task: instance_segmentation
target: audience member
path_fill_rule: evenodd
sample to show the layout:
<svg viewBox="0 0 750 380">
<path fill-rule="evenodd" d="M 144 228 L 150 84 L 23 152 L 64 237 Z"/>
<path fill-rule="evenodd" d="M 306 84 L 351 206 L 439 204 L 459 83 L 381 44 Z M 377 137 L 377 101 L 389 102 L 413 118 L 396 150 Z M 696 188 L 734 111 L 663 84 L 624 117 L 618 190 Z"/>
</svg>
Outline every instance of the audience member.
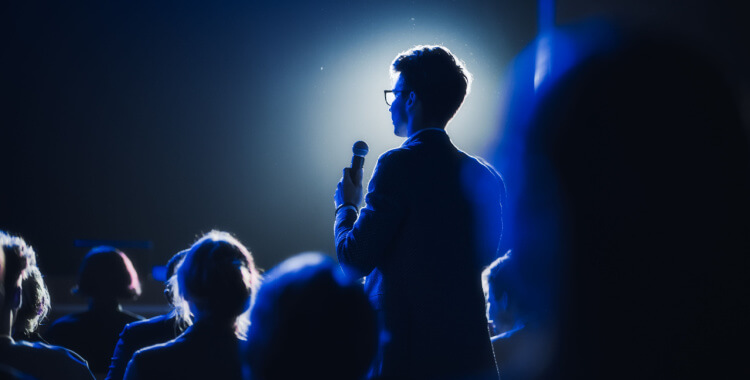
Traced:
<svg viewBox="0 0 750 380">
<path fill-rule="evenodd" d="M 320 254 L 308 253 L 287 259 L 267 274 L 251 313 L 251 327 L 248 334 L 246 357 L 247 361 L 246 374 L 253 380 L 308 379 L 351 380 L 363 379 L 371 365 L 378 346 L 378 330 L 375 311 L 360 285 L 353 282 L 344 275 L 333 260 Z"/>
<path fill-rule="evenodd" d="M 147 320 L 134 322 L 127 325 L 122 332 L 114 352 L 106 380 L 121 380 L 124 376 L 127 365 L 135 352 L 142 348 L 169 341 L 179 336 L 188 327 L 188 322 L 182 323 L 178 318 L 179 310 L 174 307 L 181 302 L 174 299 L 176 295 L 173 291 L 172 284 L 177 267 L 181 264 L 188 251 L 184 250 L 174 255 L 167 264 L 167 284 L 164 291 L 165 296 L 172 307 L 171 312 Z"/>
<path fill-rule="evenodd" d="M 138 350 L 129 363 L 125 375 L 126 380 L 161 379 L 241 379 L 241 372 L 239 353 L 240 333 L 245 331 L 247 325 L 245 313 L 251 304 L 255 291 L 260 284 L 260 277 L 250 253 L 238 240 L 225 232 L 213 231 L 200 239 L 191 247 L 177 271 L 178 294 L 187 302 L 195 323 L 173 341 Z"/>
<path fill-rule="evenodd" d="M 119 299 L 133 299 L 141 294 L 141 287 L 138 276 L 129 258 L 118 249 L 106 246 L 94 247 L 85 257 L 80 267 L 78 285 L 73 290 L 74 294 L 89 298 L 89 307 L 87 311 L 64 316 L 52 323 L 44 336 L 50 343 L 71 349 L 86 358 L 92 371 L 100 377 L 106 374 L 119 335 L 126 324 L 143 319 L 143 317 L 123 310 L 120 304 Z"/>
<path fill-rule="evenodd" d="M 41 343 L 34 343 L 14 340 L 11 335 L 23 298 L 23 281 L 33 257 L 33 250 L 20 237 L 13 237 L 0 233 L 0 244 L 5 255 L 4 276 L 3 287 L 4 291 L 0 300 L 0 365 L 6 365 L 24 374 L 30 375 L 39 380 L 66 379 L 83 379 L 90 380 L 94 379 L 86 364 L 85 360 L 75 353 L 64 348 Z"/>
</svg>

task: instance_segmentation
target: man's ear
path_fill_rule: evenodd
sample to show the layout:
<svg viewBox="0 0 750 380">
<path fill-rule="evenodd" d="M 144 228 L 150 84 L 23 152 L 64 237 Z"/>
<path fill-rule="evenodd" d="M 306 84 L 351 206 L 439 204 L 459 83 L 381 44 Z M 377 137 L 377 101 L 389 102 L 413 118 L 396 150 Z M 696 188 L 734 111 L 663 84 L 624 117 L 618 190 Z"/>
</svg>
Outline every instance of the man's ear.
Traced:
<svg viewBox="0 0 750 380">
<path fill-rule="evenodd" d="M 411 107 L 414 106 L 414 105 L 417 100 L 416 92 L 412 91 L 409 94 L 409 98 L 407 99 L 406 104 L 407 107 Z"/>
</svg>

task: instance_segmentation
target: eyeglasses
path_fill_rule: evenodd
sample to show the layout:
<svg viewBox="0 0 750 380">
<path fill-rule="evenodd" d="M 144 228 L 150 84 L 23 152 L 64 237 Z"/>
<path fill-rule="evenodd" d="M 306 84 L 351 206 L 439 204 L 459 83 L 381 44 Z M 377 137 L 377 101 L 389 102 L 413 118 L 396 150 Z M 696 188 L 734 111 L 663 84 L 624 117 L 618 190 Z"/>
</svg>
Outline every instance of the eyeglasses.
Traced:
<svg viewBox="0 0 750 380">
<path fill-rule="evenodd" d="M 384 95 L 386 104 L 390 107 L 396 97 L 395 93 L 399 93 L 409 91 L 407 90 L 384 90 Z"/>
</svg>

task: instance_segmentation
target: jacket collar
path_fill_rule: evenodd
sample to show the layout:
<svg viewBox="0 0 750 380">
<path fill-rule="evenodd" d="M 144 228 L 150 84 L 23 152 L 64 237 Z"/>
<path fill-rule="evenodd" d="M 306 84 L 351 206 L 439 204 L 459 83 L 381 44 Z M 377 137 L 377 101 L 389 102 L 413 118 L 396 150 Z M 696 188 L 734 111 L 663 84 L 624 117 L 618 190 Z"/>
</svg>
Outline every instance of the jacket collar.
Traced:
<svg viewBox="0 0 750 380">
<path fill-rule="evenodd" d="M 410 145 L 417 142 L 424 141 L 434 136 L 443 136 L 447 137 L 447 133 L 444 129 L 440 128 L 426 128 L 418 131 L 409 137 L 402 145 L 403 146 Z"/>
</svg>

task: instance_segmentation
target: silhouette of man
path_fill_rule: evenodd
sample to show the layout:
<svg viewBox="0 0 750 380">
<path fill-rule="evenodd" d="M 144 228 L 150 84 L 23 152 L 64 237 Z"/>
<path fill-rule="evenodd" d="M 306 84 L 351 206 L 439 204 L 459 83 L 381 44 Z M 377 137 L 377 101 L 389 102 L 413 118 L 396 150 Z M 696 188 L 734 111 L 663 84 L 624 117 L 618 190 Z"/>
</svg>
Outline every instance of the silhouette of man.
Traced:
<svg viewBox="0 0 750 380">
<path fill-rule="evenodd" d="M 0 249 L 5 255 L 5 261 L 3 267 L 4 275 L 2 287 L 4 291 L 0 295 L 0 366 L 9 366 L 24 374 L 32 376 L 39 380 L 58 379 L 95 380 L 94 375 L 90 372 L 85 360 L 76 353 L 62 347 L 36 342 L 17 341 L 10 337 L 22 302 L 23 280 L 27 273 L 34 254 L 32 248 L 19 237 L 10 236 L 0 232 Z"/>
<path fill-rule="evenodd" d="M 355 278 L 366 276 L 365 289 L 383 320 L 387 340 L 371 375 L 378 378 L 441 379 L 498 378 L 486 320 L 481 279 L 482 268 L 496 257 L 501 231 L 501 200 L 504 195 L 504 186 L 498 173 L 481 159 L 469 155 L 455 148 L 444 129 L 460 107 L 469 89 L 470 75 L 461 62 L 446 48 L 439 46 L 418 46 L 396 57 L 391 69 L 396 79 L 394 89 L 385 91 L 396 136 L 407 137 L 403 145 L 380 156 L 369 184 L 365 207 L 359 213 L 358 206 L 362 200 L 362 172 L 346 169 L 335 193 L 336 214 L 335 229 L 337 256 L 344 272 Z"/>
</svg>

